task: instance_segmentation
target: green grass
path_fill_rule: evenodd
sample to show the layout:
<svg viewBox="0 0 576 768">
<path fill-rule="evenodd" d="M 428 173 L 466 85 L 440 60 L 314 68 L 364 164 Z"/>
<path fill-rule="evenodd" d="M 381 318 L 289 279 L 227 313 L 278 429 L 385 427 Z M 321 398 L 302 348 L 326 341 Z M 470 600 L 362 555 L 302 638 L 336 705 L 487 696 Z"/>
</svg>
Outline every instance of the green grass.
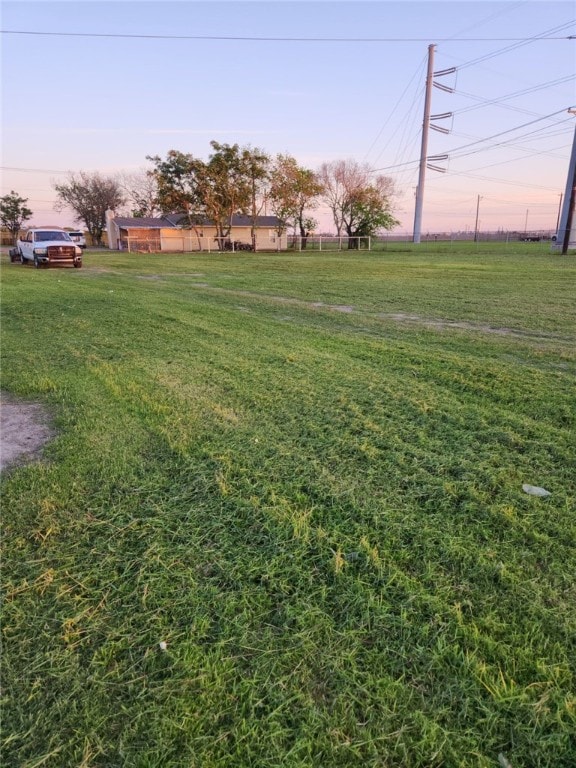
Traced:
<svg viewBox="0 0 576 768">
<path fill-rule="evenodd" d="M 34 270 L 2 262 L 2 389 L 48 405 L 59 433 L 40 463 L 13 469 L 2 482 L 4 548 L 2 765 L 23 767 L 238 768 L 497 766 L 500 753 L 515 767 L 573 767 L 576 753 L 575 410 L 575 260 L 538 247 L 428 245 L 376 253 L 143 256 L 87 252 L 83 270 Z M 545 486 L 553 495 L 543 500 L 522 493 L 522 483 Z"/>
</svg>

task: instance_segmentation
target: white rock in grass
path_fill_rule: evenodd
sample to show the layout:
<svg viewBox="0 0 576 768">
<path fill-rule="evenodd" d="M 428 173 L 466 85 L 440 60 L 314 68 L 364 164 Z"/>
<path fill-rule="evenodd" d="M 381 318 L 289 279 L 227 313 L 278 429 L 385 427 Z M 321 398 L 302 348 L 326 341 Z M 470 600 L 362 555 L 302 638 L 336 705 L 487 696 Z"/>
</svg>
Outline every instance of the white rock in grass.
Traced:
<svg viewBox="0 0 576 768">
<path fill-rule="evenodd" d="M 165 651 L 167 650 L 167 644 L 165 641 L 161 641 L 160 640 L 159 645 L 160 650 Z"/>
<path fill-rule="evenodd" d="M 540 497 L 547 497 L 551 495 L 549 491 L 541 487 L 534 486 L 527 484 L 523 484 L 522 488 L 524 492 L 530 495 Z"/>
</svg>

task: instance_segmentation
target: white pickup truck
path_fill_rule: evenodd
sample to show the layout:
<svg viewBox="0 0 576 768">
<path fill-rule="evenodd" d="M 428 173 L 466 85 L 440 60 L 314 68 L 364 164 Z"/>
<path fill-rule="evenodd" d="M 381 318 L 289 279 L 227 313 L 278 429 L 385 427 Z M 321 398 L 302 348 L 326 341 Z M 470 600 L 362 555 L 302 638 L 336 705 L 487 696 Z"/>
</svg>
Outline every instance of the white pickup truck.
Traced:
<svg viewBox="0 0 576 768">
<path fill-rule="evenodd" d="M 72 241 L 68 233 L 62 230 L 49 228 L 51 229 L 29 229 L 22 238 L 18 240 L 17 246 L 22 264 L 33 263 L 36 268 L 44 267 L 72 265 L 77 268 L 82 267 L 82 249 Z"/>
</svg>

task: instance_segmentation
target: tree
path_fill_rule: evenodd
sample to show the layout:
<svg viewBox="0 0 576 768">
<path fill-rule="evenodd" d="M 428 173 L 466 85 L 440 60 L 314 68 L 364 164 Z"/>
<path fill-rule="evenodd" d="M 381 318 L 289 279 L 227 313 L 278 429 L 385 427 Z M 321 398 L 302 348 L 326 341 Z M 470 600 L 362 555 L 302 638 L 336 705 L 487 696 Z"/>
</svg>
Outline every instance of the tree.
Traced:
<svg viewBox="0 0 576 768">
<path fill-rule="evenodd" d="M 120 173 L 117 178 L 119 186 L 125 195 L 131 207 L 131 215 L 135 217 L 154 217 L 161 213 L 161 208 L 159 202 L 158 184 L 153 171 L 142 169 L 138 171 L 129 173 L 128 172 Z"/>
<path fill-rule="evenodd" d="M 298 226 L 302 240 L 302 248 L 306 248 L 306 241 L 309 234 L 316 227 L 316 221 L 307 214 L 310 209 L 314 209 L 318 203 L 318 196 L 323 192 L 323 186 L 313 171 L 300 167 L 295 159 L 288 155 L 278 154 L 271 175 L 270 198 L 273 210 L 280 222 L 278 234 L 281 235 L 287 225 L 292 225 L 295 230 Z"/>
<path fill-rule="evenodd" d="M 200 233 L 198 229 L 206 215 L 200 194 L 197 175 L 197 169 L 200 162 L 191 155 L 183 153 L 177 150 L 170 150 L 165 160 L 157 156 L 146 156 L 156 166 L 151 173 L 157 185 L 158 197 L 158 204 L 162 213 L 166 214 L 173 213 L 183 214 L 185 218 L 185 225 L 194 231 L 200 244 Z"/>
<path fill-rule="evenodd" d="M 270 178 L 270 157 L 261 149 L 247 147 L 243 149 L 241 157 L 249 184 L 250 190 L 250 197 L 249 214 L 251 218 L 251 233 L 252 247 L 255 252 L 257 246 L 256 237 L 256 226 L 257 218 L 264 207 Z"/>
<path fill-rule="evenodd" d="M 349 238 L 348 248 L 358 247 L 360 236 L 373 236 L 381 229 L 390 229 L 399 223 L 392 214 L 391 203 L 394 192 L 393 181 L 387 176 L 374 176 L 373 170 L 369 165 L 350 160 L 325 163 L 321 166 L 318 174 L 324 189 L 324 198 L 332 213 L 338 236 L 344 230 Z"/>
<path fill-rule="evenodd" d="M 16 192 L 12 191 L 10 193 L 0 198 L 0 219 L 2 226 L 6 228 L 10 232 L 14 244 L 16 244 L 20 230 L 25 221 L 29 220 L 33 214 L 32 210 L 25 205 L 29 200 L 19 196 Z"/>
<path fill-rule="evenodd" d="M 254 158 L 249 162 L 250 150 L 241 150 L 237 144 L 231 145 L 210 141 L 214 151 L 206 162 L 175 150 L 169 151 L 165 161 L 157 156 L 148 157 L 156 166 L 154 174 L 158 184 L 160 205 L 165 213 L 186 213 L 189 226 L 197 226 L 206 218 L 214 224 L 220 249 L 222 249 L 230 234 L 234 213 L 247 213 L 251 206 L 251 198 L 258 164 Z"/>
<path fill-rule="evenodd" d="M 247 213 L 250 203 L 252 186 L 247 167 L 244 161 L 238 144 L 231 145 L 210 141 L 211 146 L 214 150 L 207 163 L 199 165 L 198 170 L 199 192 L 208 217 L 215 224 L 220 249 L 224 248 L 224 242 L 228 239 L 232 225 L 232 218 L 235 213 Z"/>
<path fill-rule="evenodd" d="M 199 193 L 196 175 L 196 165 L 197 161 L 192 155 L 183 153 L 177 150 L 170 150 L 164 160 L 159 156 L 147 156 L 147 159 L 154 163 L 155 167 L 151 173 L 156 183 L 158 195 L 158 203 L 162 213 L 182 213 L 192 218 L 201 214 L 202 205 Z"/>
<path fill-rule="evenodd" d="M 323 194 L 324 199 L 332 213 L 334 223 L 336 228 L 337 236 L 341 236 L 344 225 L 343 214 L 342 212 L 346 205 L 347 189 L 351 185 L 348 177 L 346 161 L 341 160 L 322 164 L 318 173 L 324 187 Z"/>
<path fill-rule="evenodd" d="M 106 226 L 106 211 L 116 209 L 125 203 L 126 199 L 117 180 L 102 176 L 98 173 L 81 172 L 69 174 L 67 183 L 54 185 L 58 198 L 55 209 L 60 211 L 67 207 L 71 208 L 76 214 L 75 221 L 83 222 L 92 239 L 96 244 L 101 245 L 103 232 Z"/>
</svg>

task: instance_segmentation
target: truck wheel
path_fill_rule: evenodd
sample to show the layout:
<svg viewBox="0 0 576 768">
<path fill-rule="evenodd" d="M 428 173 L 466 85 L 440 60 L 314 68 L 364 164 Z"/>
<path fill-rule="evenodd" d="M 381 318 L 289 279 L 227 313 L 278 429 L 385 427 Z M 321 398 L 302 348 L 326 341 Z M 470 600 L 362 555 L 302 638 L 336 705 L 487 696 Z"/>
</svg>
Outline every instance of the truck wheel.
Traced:
<svg viewBox="0 0 576 768">
<path fill-rule="evenodd" d="M 39 261 L 37 257 L 34 257 L 34 265 L 36 269 L 39 269 L 41 266 Z"/>
</svg>

